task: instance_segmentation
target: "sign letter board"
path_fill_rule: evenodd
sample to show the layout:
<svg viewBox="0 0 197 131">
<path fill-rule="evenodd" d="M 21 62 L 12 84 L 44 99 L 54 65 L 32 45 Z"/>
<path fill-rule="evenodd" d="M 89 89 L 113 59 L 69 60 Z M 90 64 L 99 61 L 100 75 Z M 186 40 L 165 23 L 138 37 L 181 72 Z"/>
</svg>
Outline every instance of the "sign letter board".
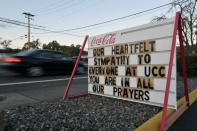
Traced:
<svg viewBox="0 0 197 131">
<path fill-rule="evenodd" d="M 148 24 L 136 27 L 118 31 L 95 36 L 89 38 L 88 43 L 88 92 L 92 94 L 115 98 L 125 100 L 147 104 L 158 106 L 163 106 L 166 85 L 168 69 L 170 57 L 172 40 L 174 25 L 174 18 L 168 19 L 162 22 Z M 169 98 L 168 107 L 176 109 L 177 108 L 176 99 L 176 52 L 174 58 L 171 81 Z"/>
</svg>

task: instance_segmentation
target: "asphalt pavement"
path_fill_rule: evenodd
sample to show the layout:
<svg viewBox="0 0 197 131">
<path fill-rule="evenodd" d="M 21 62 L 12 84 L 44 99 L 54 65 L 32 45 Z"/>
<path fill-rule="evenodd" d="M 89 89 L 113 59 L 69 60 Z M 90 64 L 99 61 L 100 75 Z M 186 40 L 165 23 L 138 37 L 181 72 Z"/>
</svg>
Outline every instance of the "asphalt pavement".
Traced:
<svg viewBox="0 0 197 131">
<path fill-rule="evenodd" d="M 180 118 L 178 118 L 178 120 L 171 126 L 173 127 L 170 127 L 168 131 L 197 131 L 197 99 L 191 106 L 191 107 L 182 114 Z"/>
<path fill-rule="evenodd" d="M 54 76 L 33 77 L 29 77 L 21 76 L 21 75 L 6 71 L 0 68 L 0 96 L 4 98 L 0 103 L 0 109 L 11 107 L 17 105 L 32 103 L 42 101 L 48 100 L 56 98 L 60 98 L 63 96 L 67 83 L 69 79 L 69 75 L 65 76 L 58 76 L 52 75 Z M 76 75 L 73 82 L 71 89 L 68 95 L 70 96 L 87 93 L 88 89 L 88 82 L 87 75 Z"/>
</svg>

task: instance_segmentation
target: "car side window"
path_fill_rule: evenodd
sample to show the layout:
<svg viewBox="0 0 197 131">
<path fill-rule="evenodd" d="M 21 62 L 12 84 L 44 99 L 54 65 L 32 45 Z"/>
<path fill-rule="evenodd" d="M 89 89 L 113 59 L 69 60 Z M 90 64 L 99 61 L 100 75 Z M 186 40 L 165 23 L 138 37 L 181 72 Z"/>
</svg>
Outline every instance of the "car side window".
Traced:
<svg viewBox="0 0 197 131">
<path fill-rule="evenodd" d="M 41 51 L 37 52 L 34 56 L 34 57 L 39 58 L 53 59 L 58 60 L 65 60 L 72 61 L 72 59 L 71 58 L 66 56 L 63 54 L 58 52 L 48 51 Z"/>
<path fill-rule="evenodd" d="M 34 57 L 39 58 L 46 58 L 50 59 L 53 58 L 53 54 L 52 56 L 51 53 L 47 51 L 41 51 L 37 52 L 35 55 L 34 53 Z"/>
<path fill-rule="evenodd" d="M 63 60 L 72 61 L 72 58 L 68 57 L 63 54 L 59 52 L 52 52 L 51 54 L 53 59 L 59 60 Z"/>
<path fill-rule="evenodd" d="M 52 52 L 52 57 L 56 59 L 62 59 L 63 57 L 63 55 L 59 53 L 54 52 L 53 54 Z"/>
</svg>

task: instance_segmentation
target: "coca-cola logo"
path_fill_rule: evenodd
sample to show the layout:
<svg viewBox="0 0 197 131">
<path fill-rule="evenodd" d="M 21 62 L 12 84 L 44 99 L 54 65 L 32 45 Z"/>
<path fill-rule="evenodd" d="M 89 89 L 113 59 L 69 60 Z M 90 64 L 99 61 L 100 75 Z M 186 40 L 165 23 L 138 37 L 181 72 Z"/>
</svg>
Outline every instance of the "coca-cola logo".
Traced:
<svg viewBox="0 0 197 131">
<path fill-rule="evenodd" d="M 91 42 L 91 46 L 100 45 L 105 45 L 114 44 L 116 39 L 116 37 L 115 39 L 116 33 L 112 33 L 110 34 L 106 34 L 105 36 L 99 37 L 93 37 L 92 41 Z"/>
</svg>

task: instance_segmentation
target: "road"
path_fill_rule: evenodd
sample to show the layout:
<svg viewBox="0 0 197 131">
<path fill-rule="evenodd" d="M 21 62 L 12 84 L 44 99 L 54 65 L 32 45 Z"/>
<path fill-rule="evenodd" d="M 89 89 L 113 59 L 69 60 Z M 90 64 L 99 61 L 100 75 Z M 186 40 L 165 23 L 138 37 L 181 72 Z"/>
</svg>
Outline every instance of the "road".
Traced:
<svg viewBox="0 0 197 131">
<path fill-rule="evenodd" d="M 34 77 L 36 78 L 21 76 L 21 75 L 6 71 L 1 68 L 0 69 L 0 96 L 2 96 L 6 98 L 4 101 L 0 101 L 0 109 L 17 105 L 31 103 L 48 100 L 56 98 L 60 98 L 63 96 L 65 88 L 69 79 L 69 75 L 65 76 L 52 76 Z M 87 93 L 88 88 L 88 84 L 87 75 L 76 75 L 70 90 L 69 92 L 69 96 L 74 96 L 74 95 Z"/>
</svg>

